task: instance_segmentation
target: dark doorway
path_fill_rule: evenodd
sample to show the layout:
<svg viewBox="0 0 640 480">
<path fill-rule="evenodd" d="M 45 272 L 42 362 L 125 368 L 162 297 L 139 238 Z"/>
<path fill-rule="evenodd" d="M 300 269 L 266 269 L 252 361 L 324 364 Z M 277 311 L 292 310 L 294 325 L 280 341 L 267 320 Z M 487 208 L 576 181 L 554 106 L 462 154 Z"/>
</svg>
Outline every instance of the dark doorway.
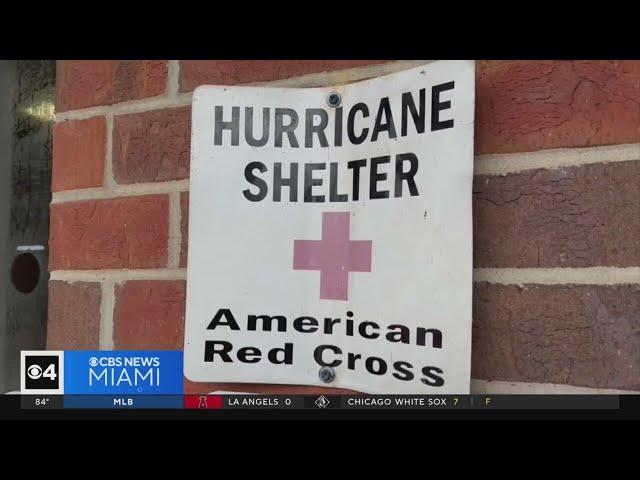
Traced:
<svg viewBox="0 0 640 480">
<path fill-rule="evenodd" d="M 20 350 L 45 350 L 48 294 L 48 262 L 49 206 L 51 199 L 52 131 L 54 119 L 55 61 L 18 60 L 14 61 L 0 61 L 0 356 L 0 393 L 20 389 Z"/>
</svg>

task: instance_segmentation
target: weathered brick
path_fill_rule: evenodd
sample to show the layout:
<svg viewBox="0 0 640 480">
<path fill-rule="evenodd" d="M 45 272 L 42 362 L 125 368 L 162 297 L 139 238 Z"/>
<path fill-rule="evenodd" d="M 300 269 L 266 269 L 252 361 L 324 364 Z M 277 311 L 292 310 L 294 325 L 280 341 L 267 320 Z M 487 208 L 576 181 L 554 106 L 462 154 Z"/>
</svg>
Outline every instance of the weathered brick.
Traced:
<svg viewBox="0 0 640 480">
<path fill-rule="evenodd" d="M 183 341 L 186 281 L 131 281 L 116 286 L 115 295 L 114 322 L 114 349 L 143 350 L 183 350 Z"/>
<path fill-rule="evenodd" d="M 60 281 L 50 281 L 49 288 L 47 331 L 47 349 L 54 350 L 99 350 L 101 287 L 99 283 L 88 283 L 80 282 L 72 284 Z"/>
<path fill-rule="evenodd" d="M 180 65 L 180 92 L 190 92 L 200 85 L 234 85 L 258 82 L 264 82 L 283 79 L 315 73 L 339 70 L 386 62 L 388 60 L 181 60 Z"/>
<path fill-rule="evenodd" d="M 180 199 L 181 207 L 181 242 L 180 263 L 180 267 L 187 267 L 188 257 L 188 234 L 189 212 L 189 192 L 183 192 Z"/>
<path fill-rule="evenodd" d="M 472 363 L 472 378 L 509 381 L 567 384 L 586 387 L 640 390 L 640 285 L 614 286 L 509 286 L 483 283 L 474 285 L 474 295 Z"/>
<path fill-rule="evenodd" d="M 597 164 L 550 170 L 535 170 L 501 176 L 476 176 L 474 181 L 474 266 L 479 267 L 549 267 L 640 266 L 640 161 L 625 162 Z"/>
<path fill-rule="evenodd" d="M 477 61 L 476 86 L 476 119 L 475 154 L 518 152 L 561 147 L 580 147 L 640 142 L 640 61 L 568 61 L 551 60 L 547 61 Z"/>
<path fill-rule="evenodd" d="M 59 60 L 57 64 L 56 81 L 56 108 L 58 112 L 111 104 L 157 96 L 165 93 L 167 81 L 167 60 Z"/>
<path fill-rule="evenodd" d="M 53 151 L 52 192 L 103 186 L 105 158 L 106 154 L 106 122 L 104 117 L 96 117 L 91 119 L 67 121 L 55 124 L 53 134 Z"/>
<path fill-rule="evenodd" d="M 114 177 L 117 183 L 126 184 L 145 182 L 157 182 L 189 178 L 191 122 L 191 108 L 187 107 L 174 109 L 160 110 L 115 117 L 113 136 L 113 165 Z"/>
<path fill-rule="evenodd" d="M 162 268 L 167 266 L 168 230 L 168 197 L 164 195 L 156 195 L 96 201 L 89 201 L 55 204 L 51 206 L 50 259 L 49 270 L 148 268 Z"/>
</svg>

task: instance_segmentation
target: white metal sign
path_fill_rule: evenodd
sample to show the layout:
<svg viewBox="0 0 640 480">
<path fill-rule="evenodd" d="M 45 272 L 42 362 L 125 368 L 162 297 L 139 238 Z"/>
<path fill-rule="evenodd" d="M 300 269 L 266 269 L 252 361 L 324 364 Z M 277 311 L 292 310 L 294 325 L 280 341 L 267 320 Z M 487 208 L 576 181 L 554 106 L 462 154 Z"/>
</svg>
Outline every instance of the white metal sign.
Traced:
<svg viewBox="0 0 640 480">
<path fill-rule="evenodd" d="M 472 195 L 474 110 L 474 63 L 470 61 L 441 61 L 383 77 L 338 87 L 301 89 L 213 86 L 198 87 L 193 96 L 188 275 L 185 335 L 185 376 L 195 382 L 243 382 L 329 386 L 371 393 L 469 393 L 470 376 L 472 271 Z"/>
</svg>

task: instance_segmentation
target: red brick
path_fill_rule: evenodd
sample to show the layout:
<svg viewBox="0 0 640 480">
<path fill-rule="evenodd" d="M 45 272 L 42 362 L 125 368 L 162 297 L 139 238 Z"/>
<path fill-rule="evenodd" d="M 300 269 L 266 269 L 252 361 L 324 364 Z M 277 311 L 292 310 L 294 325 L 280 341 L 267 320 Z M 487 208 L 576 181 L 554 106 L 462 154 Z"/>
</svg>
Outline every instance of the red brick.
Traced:
<svg viewBox="0 0 640 480">
<path fill-rule="evenodd" d="M 166 91 L 168 69 L 166 60 L 59 60 L 57 64 L 56 81 L 56 108 L 58 112 L 112 104 L 161 95 Z"/>
<path fill-rule="evenodd" d="M 117 183 L 126 184 L 145 182 L 157 182 L 189 178 L 191 122 L 191 108 L 161 110 L 115 117 L 113 136 L 113 161 L 114 177 Z"/>
<path fill-rule="evenodd" d="M 510 286 L 482 283 L 474 285 L 474 303 L 472 345 L 472 378 L 492 380 L 565 384 L 587 387 L 640 390 L 640 285 L 616 286 Z"/>
<path fill-rule="evenodd" d="M 184 393 L 193 395 L 198 394 L 207 394 L 215 391 L 238 392 L 243 392 L 278 395 L 282 394 L 295 395 L 335 395 L 346 394 L 350 395 L 360 393 L 351 390 L 311 386 L 291 385 L 263 384 L 235 383 L 199 383 L 193 382 L 185 378 L 184 383 Z"/>
<path fill-rule="evenodd" d="M 115 295 L 114 324 L 114 349 L 143 350 L 183 350 L 183 341 L 186 281 L 131 281 L 116 286 Z"/>
<path fill-rule="evenodd" d="M 566 61 L 550 60 L 546 61 L 477 61 L 475 152 L 481 154 L 518 152 L 561 147 L 580 147 L 640 142 L 640 61 Z"/>
<path fill-rule="evenodd" d="M 550 170 L 535 170 L 501 176 L 475 176 L 474 183 L 474 266 L 479 267 L 547 267 L 640 266 L 640 161 L 627 162 L 597 164 Z"/>
<path fill-rule="evenodd" d="M 96 201 L 90 201 L 56 204 L 51 206 L 50 259 L 49 270 L 119 269 L 162 268 L 167 266 L 168 230 L 168 197 L 164 195 L 157 195 Z"/>
<path fill-rule="evenodd" d="M 183 192 L 180 199 L 181 207 L 181 242 L 180 263 L 180 267 L 187 267 L 188 257 L 188 234 L 189 212 L 189 192 Z"/>
<path fill-rule="evenodd" d="M 181 60 L 180 65 L 180 92 L 192 92 L 198 85 L 234 85 L 258 82 L 264 82 L 283 79 L 315 73 L 332 71 L 386 62 L 388 60 Z"/>
<path fill-rule="evenodd" d="M 99 350 L 101 287 L 99 283 L 88 283 L 80 282 L 72 284 L 60 281 L 50 281 L 49 286 L 47 333 L 47 349 L 58 350 Z"/>
<path fill-rule="evenodd" d="M 105 158 L 106 154 L 106 122 L 104 117 L 96 117 L 91 119 L 69 121 L 55 124 L 53 134 L 53 151 L 52 192 L 103 186 Z"/>
</svg>

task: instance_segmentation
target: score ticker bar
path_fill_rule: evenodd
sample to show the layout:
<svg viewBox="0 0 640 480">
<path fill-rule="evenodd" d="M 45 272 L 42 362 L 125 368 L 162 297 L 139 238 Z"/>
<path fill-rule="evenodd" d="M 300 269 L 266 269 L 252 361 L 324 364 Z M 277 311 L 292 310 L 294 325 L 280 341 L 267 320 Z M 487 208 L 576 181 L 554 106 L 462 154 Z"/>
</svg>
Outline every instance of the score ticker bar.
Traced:
<svg viewBox="0 0 640 480">
<path fill-rule="evenodd" d="M 592 409 L 613 410 L 620 408 L 620 395 L 584 395 L 580 394 L 564 395 L 446 395 L 427 396 L 395 395 L 263 395 L 248 394 L 231 395 L 219 395 L 21 395 L 21 409 L 28 409 L 220 409 L 251 410 L 298 410 L 302 409 L 325 410 L 341 409 L 346 410 L 516 410 Z"/>
<path fill-rule="evenodd" d="M 434 410 L 441 409 L 455 410 L 470 409 L 619 409 L 620 405 L 619 396 L 591 395 L 446 395 L 438 396 L 384 395 L 368 396 L 364 395 L 298 396 L 273 395 L 275 396 L 224 395 L 222 399 L 222 408 L 249 409 L 265 409 L 270 408 L 291 409 L 334 409 L 401 410 L 424 409 Z"/>
</svg>

